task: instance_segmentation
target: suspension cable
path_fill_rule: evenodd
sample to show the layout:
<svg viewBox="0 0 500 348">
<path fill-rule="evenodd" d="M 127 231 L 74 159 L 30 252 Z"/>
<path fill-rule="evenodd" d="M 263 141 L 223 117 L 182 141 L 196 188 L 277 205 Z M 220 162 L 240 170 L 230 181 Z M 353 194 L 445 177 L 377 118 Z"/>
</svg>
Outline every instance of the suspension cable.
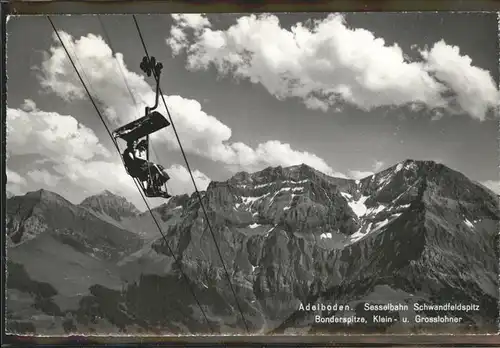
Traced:
<svg viewBox="0 0 500 348">
<path fill-rule="evenodd" d="M 135 107 L 136 107 L 138 113 L 139 113 L 137 100 L 136 99 L 127 80 L 124 72 L 122 68 L 121 63 L 120 65 L 116 56 L 116 51 L 113 46 L 109 35 L 102 20 L 100 15 L 97 15 L 98 20 L 102 29 L 103 33 L 110 48 L 112 52 L 112 55 L 117 62 L 118 64 L 119 71 L 124 81 L 126 87 Z"/>
<path fill-rule="evenodd" d="M 159 91 L 165 108 L 169 118 L 177 140 L 180 149 L 188 170 L 196 192 L 209 229 L 215 244 L 217 252 L 219 256 L 233 295 L 238 309 L 242 318 L 245 327 L 248 334 L 249 330 L 246 320 L 239 302 L 228 271 L 223 258 L 210 222 L 205 206 L 204 206 L 200 191 L 199 191 L 191 169 L 177 131 L 170 113 L 164 96 L 160 87 Z M 137 30 L 143 47 L 147 58 L 149 61 L 149 54 L 144 40 L 138 23 L 135 15 L 132 15 Z M 156 78 L 156 74 L 153 69 L 153 73 Z"/>
<path fill-rule="evenodd" d="M 145 204 L 159 231 L 168 249 L 178 266 L 187 284 L 189 289 L 205 319 L 212 333 L 214 332 L 209 320 L 190 283 L 189 279 L 185 273 L 182 269 L 181 264 L 170 246 L 166 237 L 161 228 L 148 203 L 136 181 L 134 181 Z M 50 23 L 59 40 L 79 78 L 90 100 L 93 105 L 107 132 L 110 136 L 121 158 L 120 150 L 99 109 L 96 104 L 76 66 L 68 51 L 55 26 L 50 16 L 46 16 Z"/>
</svg>

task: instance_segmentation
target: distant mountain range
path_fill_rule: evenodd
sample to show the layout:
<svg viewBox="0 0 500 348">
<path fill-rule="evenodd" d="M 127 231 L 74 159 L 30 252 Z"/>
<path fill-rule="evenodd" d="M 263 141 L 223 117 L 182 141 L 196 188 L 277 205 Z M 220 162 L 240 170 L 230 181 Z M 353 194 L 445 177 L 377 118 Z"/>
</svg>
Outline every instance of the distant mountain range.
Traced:
<svg viewBox="0 0 500 348">
<path fill-rule="evenodd" d="M 241 172 L 224 182 L 211 182 L 202 196 L 211 224 L 251 333 L 328 333 L 351 332 L 373 333 L 462 332 L 495 332 L 498 312 L 498 238 L 500 215 L 498 195 L 460 173 L 436 162 L 407 160 L 359 181 L 330 177 L 305 165 L 289 167 L 270 167 L 252 174 Z M 40 190 L 7 199 L 8 268 L 7 293 L 7 329 L 14 333 L 60 334 L 75 333 L 115 334 L 119 333 L 190 334 L 211 333 L 168 250 L 149 212 L 141 212 L 124 198 L 107 191 L 88 198 L 77 206 L 51 191 Z M 180 260 L 192 287 L 217 333 L 244 333 L 244 327 L 197 196 L 181 195 L 152 210 L 172 249 Z M 461 325 L 413 323 L 414 314 L 430 317 L 443 315 L 463 317 Z M 430 310 L 414 311 L 414 303 L 478 305 L 473 310 L 462 312 L 452 308 L 438 312 Z M 347 325 L 314 322 L 318 315 L 325 317 L 364 317 L 368 323 Z M 301 310 L 302 304 L 348 304 L 348 310 L 312 311 Z M 364 304 L 406 304 L 407 308 L 369 312 Z M 373 317 L 373 313 L 392 318 L 391 322 L 379 323 Z M 403 323 L 405 317 L 410 318 L 411 323 Z"/>
</svg>

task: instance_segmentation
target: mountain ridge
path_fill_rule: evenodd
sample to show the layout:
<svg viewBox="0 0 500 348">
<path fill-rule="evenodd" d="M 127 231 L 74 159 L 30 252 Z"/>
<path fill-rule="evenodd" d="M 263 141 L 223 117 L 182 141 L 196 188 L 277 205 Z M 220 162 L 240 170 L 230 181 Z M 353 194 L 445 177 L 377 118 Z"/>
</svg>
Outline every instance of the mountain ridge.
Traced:
<svg viewBox="0 0 500 348">
<path fill-rule="evenodd" d="M 416 299 L 433 303 L 441 301 L 443 296 L 482 304 L 481 312 L 464 315 L 467 322 L 484 331 L 496 318 L 492 311 L 498 298 L 498 225 L 500 218 L 497 196 L 490 190 L 469 180 L 461 173 L 435 162 L 406 160 L 363 179 L 355 180 L 330 177 L 305 165 L 286 167 L 269 167 L 254 173 L 239 172 L 225 181 L 213 181 L 201 195 L 213 233 L 253 332 L 339 332 L 346 329 L 343 325 L 316 325 L 311 313 L 296 312 L 299 304 L 317 299 L 326 303 L 341 301 L 355 308 L 363 301 L 382 301 L 390 294 L 410 303 Z M 76 215 L 102 221 L 101 238 L 115 230 L 133 240 L 140 239 L 140 243 L 122 253 L 110 266 L 115 279 L 112 283 L 101 273 L 93 278 L 96 283 L 84 285 L 85 294 L 80 297 L 76 312 L 61 307 L 61 312 L 70 317 L 75 330 L 145 330 L 149 332 L 203 332 L 203 319 L 193 313 L 189 316 L 176 314 L 165 317 L 163 310 L 196 305 L 186 293 L 179 268 L 165 246 L 165 240 L 158 234 L 160 228 L 194 289 L 208 310 L 211 322 L 223 333 L 240 333 L 244 326 L 235 310 L 233 294 L 228 286 L 220 259 L 198 198 L 195 194 L 175 196 L 153 210 L 140 213 L 131 210 L 103 209 L 100 199 L 104 196 L 119 207 L 128 206 L 109 192 L 103 192 L 98 198 L 67 208 Z M 28 248 L 47 233 L 38 233 L 31 244 L 18 245 L 12 262 L 24 263 L 31 277 L 36 276 L 27 256 Z M 350 329 L 371 332 L 407 332 L 401 325 L 370 326 Z M 23 222 L 11 200 L 8 220 L 17 222 L 8 229 L 11 236 Z M 77 250 L 70 258 L 90 257 L 104 263 L 87 251 Z M 92 308 L 99 308 L 101 318 L 92 319 Z M 56 280 L 53 286 L 59 292 L 66 285 Z M 29 211 L 17 196 L 14 201 L 25 211 Z M 112 221 L 109 210 L 122 214 Z M 176 298 L 165 297 L 164 293 L 176 293 Z M 411 330 L 430 330 L 416 325 Z M 151 213 L 157 218 L 158 226 L 151 218 Z M 10 299 L 11 307 L 20 303 Z M 53 204 L 63 204 L 57 199 L 52 199 Z"/>
</svg>

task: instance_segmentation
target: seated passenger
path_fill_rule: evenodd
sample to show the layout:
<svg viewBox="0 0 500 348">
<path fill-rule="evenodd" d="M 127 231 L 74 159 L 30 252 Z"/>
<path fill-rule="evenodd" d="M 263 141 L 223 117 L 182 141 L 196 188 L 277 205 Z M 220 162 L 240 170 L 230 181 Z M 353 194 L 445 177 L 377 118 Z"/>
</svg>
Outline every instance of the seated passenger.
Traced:
<svg viewBox="0 0 500 348">
<path fill-rule="evenodd" d="M 147 173 L 145 173 L 142 169 L 147 161 L 143 159 L 136 155 L 137 149 L 134 142 L 132 141 L 127 143 L 127 147 L 123 153 L 123 157 L 125 166 L 127 170 L 132 177 L 137 178 L 143 181 L 144 177 L 147 177 Z"/>
<path fill-rule="evenodd" d="M 170 178 L 163 166 L 155 164 L 141 158 L 140 154 L 145 151 L 147 145 L 145 141 L 141 141 L 136 146 L 136 141 L 132 142 L 128 142 L 126 150 L 123 153 L 124 162 L 127 170 L 131 176 L 140 180 L 146 188 L 145 193 L 149 196 L 155 195 L 159 193 L 166 198 L 170 197 L 167 191 L 162 191 L 161 188 Z"/>
</svg>

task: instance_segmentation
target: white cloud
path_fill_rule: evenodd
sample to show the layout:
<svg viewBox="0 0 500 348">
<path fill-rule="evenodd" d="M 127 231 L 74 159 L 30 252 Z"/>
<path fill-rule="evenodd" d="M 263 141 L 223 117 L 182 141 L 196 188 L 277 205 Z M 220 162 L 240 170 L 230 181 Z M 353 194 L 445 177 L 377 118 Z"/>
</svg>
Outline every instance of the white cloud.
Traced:
<svg viewBox="0 0 500 348">
<path fill-rule="evenodd" d="M 177 195 L 185 193 L 191 194 L 194 190 L 194 187 L 188 170 L 183 166 L 175 164 L 166 169 L 171 179 L 167 184 L 171 193 Z M 194 170 L 193 174 L 198 190 L 202 191 L 206 189 L 211 181 L 209 177 L 203 173 L 198 170 Z"/>
<path fill-rule="evenodd" d="M 272 165 L 294 165 L 304 163 L 328 174 L 334 174 L 333 169 L 328 166 L 325 161 L 313 154 L 293 149 L 290 145 L 273 140 L 260 144 L 255 148 L 239 142 L 231 142 L 232 130 L 216 118 L 203 111 L 199 102 L 176 95 L 165 96 L 165 98 L 185 150 L 192 153 L 223 163 L 236 170 L 257 170 Z M 62 33 L 62 39 L 72 47 L 91 82 L 89 86 L 105 108 L 107 118 L 121 125 L 138 117 L 137 112 L 126 89 L 123 78 L 119 72 L 111 50 L 100 37 L 90 34 L 76 40 L 66 33 Z M 65 99 L 86 98 L 83 88 L 61 46 L 56 42 L 42 64 L 40 80 L 43 86 Z M 121 54 L 116 54 L 126 78 L 139 100 L 154 101 L 153 91 L 144 78 L 126 69 Z M 163 142 L 173 149 L 177 149 L 178 145 L 172 127 L 155 133 L 152 140 Z M 200 30 L 210 23 L 201 16 L 191 16 L 186 19 L 179 15 L 179 25 Z M 160 101 L 159 111 L 166 115 L 166 111 Z M 140 104 L 140 110 L 143 110 L 144 104 Z"/>
<path fill-rule="evenodd" d="M 145 104 L 142 98 L 145 97 L 148 102 L 154 99 L 153 91 L 149 85 L 142 76 L 130 71 L 125 64 L 121 53 L 116 53 L 116 60 L 114 59 L 111 49 L 101 37 L 91 34 L 75 39 L 67 33 L 60 31 L 59 33 L 76 64 L 75 56 L 84 73 L 80 72 L 95 98 L 104 106 L 102 110 L 110 121 L 119 124 L 130 121 L 138 117 L 137 113 L 143 111 Z M 42 87 L 53 92 L 68 101 L 87 98 L 86 93 L 63 48 L 54 33 L 53 38 L 57 44 L 47 52 L 41 66 L 41 76 L 39 76 Z M 122 70 L 133 94 L 140 105 L 136 108 L 125 85 L 119 69 Z"/>
<path fill-rule="evenodd" d="M 117 154 L 112 154 L 100 143 L 98 138 L 92 130 L 82 125 L 72 116 L 38 110 L 32 101 L 27 101 L 24 105 L 25 110 L 20 109 L 8 108 L 7 113 L 7 125 L 8 129 L 7 148 L 9 157 L 18 155 L 35 154 L 41 156 L 39 160 L 25 164 L 24 172 L 36 184 L 32 189 L 37 189 L 41 186 L 51 187 L 60 192 L 75 192 L 80 197 L 66 197 L 76 202 L 86 196 L 98 193 L 106 189 L 126 197 L 140 209 L 144 208 L 144 204 L 131 177 L 127 174 Z M 168 169 L 171 179 L 173 194 L 194 192 L 193 186 L 186 185 L 184 171 L 188 171 L 178 164 Z M 8 177 L 9 191 L 18 195 L 29 184 L 20 174 L 8 170 Z M 194 174 L 201 188 L 206 188 L 206 183 L 211 180 L 204 174 L 195 169 Z M 153 200 L 151 202 L 153 206 L 165 200 Z M 50 166 L 51 171 L 38 168 L 43 164 L 45 168 Z"/>
<path fill-rule="evenodd" d="M 246 158 L 252 158 L 254 155 L 258 160 L 252 161 L 253 165 L 259 165 L 263 166 L 274 165 L 289 166 L 304 163 L 328 175 L 339 177 L 345 177 L 345 175 L 335 171 L 321 158 L 311 153 L 293 150 L 289 144 L 285 144 L 278 141 L 269 141 L 259 145 L 255 151 Z M 236 143 L 237 149 L 236 154 L 240 155 L 245 153 L 244 146 L 240 143 Z"/>
<path fill-rule="evenodd" d="M 374 174 L 374 172 L 370 171 L 364 171 L 354 170 L 350 170 L 349 173 L 349 177 L 353 179 L 359 180 Z"/>
<path fill-rule="evenodd" d="M 19 195 L 24 193 L 25 192 L 26 192 L 25 188 L 27 184 L 27 180 L 18 173 L 7 168 L 6 170 L 7 178 L 6 190 L 11 193 L 15 195 Z"/>
<path fill-rule="evenodd" d="M 384 166 L 385 162 L 377 160 L 375 160 L 372 166 L 372 170 L 370 171 L 350 170 L 349 173 L 349 177 L 353 179 L 359 180 L 372 175 L 380 171 L 380 169 Z"/>
<path fill-rule="evenodd" d="M 22 109 L 7 108 L 7 149 L 9 156 L 24 155 L 37 155 L 41 158 L 32 163 L 27 163 L 25 167 L 26 174 L 33 182 L 46 186 L 53 187 L 60 184 L 62 186 L 69 184 L 78 187 L 80 192 L 96 193 L 107 188 L 120 192 L 131 194 L 131 181 L 120 162 L 112 163 L 113 158 L 110 152 L 102 145 L 93 130 L 81 124 L 72 116 L 38 110 L 34 102 L 26 99 Z M 51 173 L 45 169 L 38 169 L 41 164 L 45 166 L 51 165 L 55 173 Z M 118 155 L 113 157 L 118 162 Z"/>
<path fill-rule="evenodd" d="M 385 163 L 382 161 L 377 160 L 377 161 L 374 162 L 373 166 L 373 170 L 374 172 L 378 172 L 384 165 Z"/>
<path fill-rule="evenodd" d="M 167 42 L 175 54 L 185 51 L 187 55 L 187 65 L 191 70 L 206 69 L 213 65 L 221 74 L 231 74 L 237 78 L 244 78 L 263 85 L 270 93 L 280 99 L 291 97 L 300 97 L 308 108 L 323 110 L 334 109 L 346 102 L 365 110 L 383 106 L 396 106 L 422 104 L 431 109 L 452 107 L 454 111 L 466 113 L 477 119 L 484 119 L 486 111 L 496 106 L 499 94 L 489 72 L 473 66 L 469 57 L 460 55 L 458 48 L 446 45 L 444 41 L 437 42 L 430 51 L 422 51 L 422 61 L 410 63 L 397 43 L 389 47 L 382 38 L 377 38 L 368 30 L 348 27 L 342 15 L 332 14 L 323 20 L 315 21 L 310 29 L 299 22 L 289 30 L 282 28 L 277 17 L 272 14 L 241 16 L 236 23 L 226 30 L 212 30 L 199 14 L 174 15 L 174 24 Z M 196 23 L 193 32 L 188 31 L 190 22 Z M 449 97 L 450 89 L 456 94 L 454 98 Z"/>
<path fill-rule="evenodd" d="M 75 157 L 70 154 L 66 154 L 63 161 L 53 163 L 52 169 L 60 175 L 67 183 L 81 191 L 84 196 L 92 195 L 107 190 L 126 197 L 140 208 L 145 206 L 134 184 L 133 180 L 126 172 L 121 162 L 117 160 L 113 162 L 93 159 L 88 161 L 83 161 Z"/>
<path fill-rule="evenodd" d="M 483 185 L 490 189 L 497 194 L 500 195 L 500 180 L 488 180 L 481 183 L 483 184 Z"/>
<path fill-rule="evenodd" d="M 192 14 L 188 16 L 181 14 L 172 14 L 173 19 L 176 21 L 177 25 L 171 28 L 170 34 L 170 38 L 167 39 L 167 41 L 170 46 L 175 54 L 179 53 L 187 43 L 187 36 L 183 29 L 188 28 L 192 29 L 196 33 L 205 28 L 210 26 L 210 23 L 207 18 L 199 14 Z"/>
<path fill-rule="evenodd" d="M 60 154 L 68 153 L 74 157 L 83 160 L 87 160 L 99 155 L 106 157 L 110 156 L 109 151 L 103 146 L 99 142 L 98 138 L 92 130 L 79 123 L 73 116 L 63 115 L 53 112 L 47 112 L 36 109 L 36 105 L 30 100 L 26 100 L 22 109 L 8 108 L 7 113 L 7 151 L 13 155 L 25 155 L 29 154 L 45 156 L 58 160 L 62 160 Z"/>
<path fill-rule="evenodd" d="M 186 27 L 198 31 L 210 26 L 211 25 L 207 18 L 200 14 L 191 14 L 187 16 L 184 14 L 172 14 L 172 18 L 176 21 L 178 26 L 182 28 Z"/>
<path fill-rule="evenodd" d="M 22 109 L 29 112 L 30 111 L 36 111 L 38 110 L 36 104 L 33 100 L 29 99 L 25 99 L 23 104 L 21 108 Z"/>
<path fill-rule="evenodd" d="M 61 178 L 60 176 L 57 176 L 49 172 L 48 170 L 44 169 L 37 169 L 35 170 L 29 171 L 26 175 L 30 177 L 30 179 L 37 183 L 50 187 L 55 187 L 60 182 Z"/>
<path fill-rule="evenodd" d="M 455 107 L 457 112 L 463 111 L 480 120 L 484 120 L 486 112 L 490 108 L 498 105 L 498 100 L 500 96 L 494 81 L 489 72 L 485 70 L 472 65 L 472 59 L 466 55 L 464 56 L 460 55 L 460 47 L 447 45 L 444 40 L 435 43 L 431 50 L 422 50 L 421 53 L 426 61 L 426 69 L 438 79 L 448 86 L 455 94 L 453 98 L 457 105 Z"/>
<path fill-rule="evenodd" d="M 22 185 L 26 185 L 26 180 L 16 172 L 11 170 L 7 168 L 7 182 L 10 183 Z"/>
</svg>

